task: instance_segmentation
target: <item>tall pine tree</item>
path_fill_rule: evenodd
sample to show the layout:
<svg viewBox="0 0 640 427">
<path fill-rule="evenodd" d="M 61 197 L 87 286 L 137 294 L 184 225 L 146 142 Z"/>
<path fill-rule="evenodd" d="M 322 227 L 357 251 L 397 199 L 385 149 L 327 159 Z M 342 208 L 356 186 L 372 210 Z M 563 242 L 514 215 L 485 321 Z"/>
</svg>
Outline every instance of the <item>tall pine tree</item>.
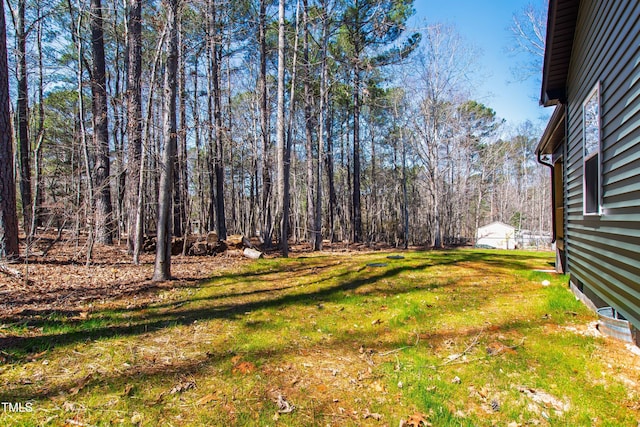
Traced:
<svg viewBox="0 0 640 427">
<path fill-rule="evenodd" d="M 366 71 L 400 61 L 416 48 L 420 40 L 420 33 L 413 34 L 400 46 L 393 46 L 400 38 L 405 29 L 406 20 L 414 13 L 413 0 L 356 0 L 344 10 L 338 42 L 338 46 L 342 62 L 350 67 L 353 78 L 353 189 L 352 197 L 353 239 L 354 243 L 362 241 L 361 176 L 360 153 L 360 115 L 362 100 L 362 85 Z"/>
<path fill-rule="evenodd" d="M 18 226 L 16 208 L 16 194 L 13 173 L 13 155 L 9 92 L 6 34 L 6 27 L 4 13 L 4 1 L 0 0 L 0 257 L 9 257 L 19 255 L 18 238 Z"/>
</svg>

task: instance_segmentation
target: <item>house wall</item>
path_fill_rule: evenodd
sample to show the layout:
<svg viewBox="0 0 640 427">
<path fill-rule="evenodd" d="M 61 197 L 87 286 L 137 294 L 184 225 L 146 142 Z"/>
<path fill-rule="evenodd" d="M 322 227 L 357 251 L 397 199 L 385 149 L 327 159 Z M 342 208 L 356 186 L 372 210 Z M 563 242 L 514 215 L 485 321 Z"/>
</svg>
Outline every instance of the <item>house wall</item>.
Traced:
<svg viewBox="0 0 640 427">
<path fill-rule="evenodd" d="M 636 0 L 599 1 L 586 0 L 580 4 L 568 80 L 568 143 L 566 147 L 565 176 L 567 185 L 564 196 L 566 221 L 568 268 L 575 285 L 587 288 L 623 314 L 636 328 L 640 328 L 640 2 Z M 601 177 L 602 215 L 583 216 L 583 129 L 582 104 L 598 82 L 600 82 L 601 152 Z"/>
</svg>

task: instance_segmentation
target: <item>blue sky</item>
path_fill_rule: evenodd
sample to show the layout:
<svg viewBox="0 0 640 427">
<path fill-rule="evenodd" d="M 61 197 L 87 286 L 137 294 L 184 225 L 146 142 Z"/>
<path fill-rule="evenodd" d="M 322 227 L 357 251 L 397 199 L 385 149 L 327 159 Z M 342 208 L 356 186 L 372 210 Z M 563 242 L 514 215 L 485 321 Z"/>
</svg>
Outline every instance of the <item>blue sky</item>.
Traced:
<svg viewBox="0 0 640 427">
<path fill-rule="evenodd" d="M 540 92 L 539 79 L 530 79 L 525 82 L 515 82 L 511 70 L 523 59 L 515 57 L 506 51 L 513 43 L 509 27 L 512 21 L 513 14 L 523 9 L 531 0 L 414 0 L 416 14 L 412 21 L 417 24 L 425 22 L 431 24 L 440 23 L 453 25 L 461 36 L 469 43 L 480 50 L 479 67 L 480 83 L 473 95 L 481 102 L 495 110 L 498 116 L 507 120 L 508 125 L 515 126 L 527 120 L 537 125 L 544 124 L 551 113 L 551 109 L 546 109 L 537 105 Z"/>
</svg>

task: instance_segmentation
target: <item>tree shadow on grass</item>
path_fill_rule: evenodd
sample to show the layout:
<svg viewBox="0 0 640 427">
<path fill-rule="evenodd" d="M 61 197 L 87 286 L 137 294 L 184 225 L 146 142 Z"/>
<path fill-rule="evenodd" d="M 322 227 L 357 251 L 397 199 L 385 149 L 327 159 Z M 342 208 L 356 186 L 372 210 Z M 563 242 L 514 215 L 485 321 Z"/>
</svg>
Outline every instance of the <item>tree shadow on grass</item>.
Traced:
<svg viewBox="0 0 640 427">
<path fill-rule="evenodd" d="M 374 332 L 361 330 L 357 331 L 341 330 L 325 341 L 308 342 L 301 345 L 293 345 L 284 342 L 278 346 L 249 351 L 242 356 L 245 360 L 262 361 L 268 360 L 272 368 L 280 363 L 289 363 L 291 357 L 309 351 L 317 352 L 321 355 L 340 354 L 357 354 L 365 366 L 394 361 L 398 352 L 413 348 L 418 349 L 432 361 L 427 365 L 414 367 L 418 369 L 425 368 L 433 369 L 437 366 L 444 367 L 448 363 L 446 357 L 458 349 L 468 348 L 468 342 L 476 342 L 482 356 L 489 358 L 493 356 L 484 352 L 484 345 L 502 334 L 514 331 L 525 333 L 530 330 L 536 330 L 549 321 L 545 319 L 505 321 L 489 328 L 484 326 L 472 325 L 466 328 L 453 330 L 448 329 L 442 330 L 412 331 L 417 337 L 402 334 L 391 340 L 381 341 L 379 335 Z M 109 374 L 101 374 L 99 368 L 96 372 L 83 373 L 81 377 L 73 377 L 54 385 L 37 385 L 28 380 L 17 386 L 0 391 L 0 401 L 28 401 L 88 393 L 95 387 L 106 386 L 113 390 L 124 389 L 131 383 L 139 382 L 156 384 L 161 380 L 166 394 L 178 379 L 202 374 L 215 365 L 218 371 L 222 365 L 232 363 L 238 354 L 228 349 L 218 349 L 211 351 L 202 351 L 187 359 L 173 360 L 170 364 L 160 363 L 151 363 L 136 365 L 124 371 L 117 369 Z M 441 343 L 455 341 L 457 347 L 449 349 L 446 354 L 439 354 L 437 350 Z M 163 404 L 161 395 L 157 400 L 146 402 L 150 406 Z M 253 326 L 259 328 L 269 326 L 262 324 Z M 274 383 L 279 380 L 273 378 Z"/>
<path fill-rule="evenodd" d="M 196 321 L 219 319 L 235 320 L 249 312 L 277 307 L 285 307 L 297 304 L 308 304 L 314 301 L 326 298 L 336 293 L 357 289 L 361 286 L 394 276 L 405 270 L 402 266 L 364 278 L 353 280 L 345 281 L 335 286 L 311 292 L 283 295 L 271 299 L 235 304 L 231 303 L 192 309 L 186 309 L 180 308 L 163 312 L 143 314 L 141 323 L 117 325 L 50 335 L 28 336 L 0 337 L 0 349 L 7 351 L 37 352 L 78 342 L 89 341 L 107 338 L 128 336 L 140 334 L 173 326 L 190 324 Z M 127 318 L 119 321 L 130 323 L 135 322 L 134 318 Z"/>
<path fill-rule="evenodd" d="M 192 308 L 183 306 L 171 309 L 163 313 L 133 313 L 140 317 L 121 320 L 139 322 L 132 325 L 116 325 L 56 335 L 23 338 L 55 341 L 51 348 L 80 341 L 107 338 L 111 336 L 129 336 L 176 325 L 188 325 L 197 320 L 221 319 L 237 321 L 243 318 L 246 313 L 267 308 L 284 307 L 295 305 L 309 305 L 328 300 L 339 301 L 345 293 L 360 290 L 365 286 L 394 277 L 407 271 L 477 259 L 477 257 L 463 257 L 463 259 L 449 259 L 445 262 L 427 262 L 423 259 L 414 260 L 408 265 L 390 265 L 383 269 L 370 269 L 362 266 L 329 278 L 339 282 L 331 286 L 294 295 L 274 295 L 264 290 L 264 295 L 271 296 L 269 300 L 222 304 L 217 306 Z M 242 355 L 250 360 L 268 360 L 268 365 L 275 366 L 300 353 L 300 349 L 323 353 L 333 351 L 342 354 L 346 350 L 357 356 L 357 347 L 374 349 L 373 353 L 365 352 L 376 364 L 393 361 L 399 349 L 419 346 L 421 352 L 426 352 L 436 364 L 449 354 L 435 354 L 433 347 L 446 340 L 456 339 L 459 348 L 463 350 L 474 337 L 481 336 L 478 352 L 484 354 L 484 338 L 489 336 L 513 330 L 524 331 L 539 327 L 548 320 L 538 318 L 531 321 L 505 321 L 486 330 L 476 322 L 462 329 L 450 330 L 433 329 L 425 325 L 417 329 L 420 339 L 414 341 L 406 329 L 389 340 L 383 340 L 376 332 L 358 330 L 354 332 L 344 328 L 336 332 L 326 341 L 321 340 L 282 343 L 270 348 L 253 350 Z M 202 350 L 183 360 L 172 360 L 170 364 L 149 364 L 135 365 L 123 372 L 119 369 L 103 374 L 97 371 L 67 379 L 57 384 L 21 384 L 0 392 L 0 400 L 4 401 L 49 399 L 58 395 L 72 400 L 79 383 L 83 384 L 77 398 L 82 400 L 85 394 L 102 393 L 105 388 L 109 390 L 125 390 L 128 384 L 157 384 L 157 388 L 167 391 L 182 377 L 205 375 L 213 368 L 226 368 L 235 355 L 225 345 L 210 352 Z M 271 325 L 263 321 L 250 324 L 251 329 L 268 329 Z M 24 341 L 13 346 L 13 350 L 36 345 L 36 341 Z M 151 406 L 164 404 L 160 395 L 156 401 L 151 400 L 146 403 Z M 348 277 L 361 274 L 366 268 L 369 275 L 365 277 Z M 360 296 L 365 297 L 378 290 L 361 292 Z M 202 300 L 218 301 L 220 295 Z M 285 379 L 272 378 L 274 384 Z M 309 284 L 295 286 L 302 289 Z M 459 350 L 453 347 L 449 352 Z"/>
<path fill-rule="evenodd" d="M 116 301 L 128 298 L 139 298 L 152 296 L 163 290 L 186 288 L 197 288 L 203 281 L 199 278 L 184 278 L 169 285 L 154 283 L 148 280 L 137 280 L 122 284 L 106 283 L 102 286 L 68 287 L 61 287 L 50 289 L 10 290 L 2 293 L 3 301 L 0 307 L 6 310 L 5 314 L 0 314 L 0 322 L 7 324 L 18 324 L 36 327 L 51 323 L 51 318 L 62 317 L 73 317 L 87 311 L 86 305 L 98 301 L 111 300 Z M 141 305 L 134 304 L 139 309 Z"/>
<path fill-rule="evenodd" d="M 248 313 L 258 310 L 295 305 L 308 305 L 322 301 L 339 299 L 347 292 L 356 290 L 364 286 L 397 276 L 403 272 L 437 266 L 454 265 L 463 262 L 484 262 L 502 268 L 522 269 L 528 267 L 526 262 L 530 257 L 515 254 L 507 259 L 505 255 L 479 251 L 451 251 L 449 252 L 431 252 L 418 255 L 397 265 L 391 264 L 377 273 L 373 269 L 371 274 L 358 278 L 346 278 L 346 276 L 360 273 L 368 267 L 362 266 L 356 270 L 346 271 L 337 276 L 315 279 L 311 282 L 294 286 L 296 288 L 302 288 L 330 280 L 340 282 L 336 285 L 313 291 L 281 295 L 282 291 L 290 291 L 292 287 L 251 291 L 244 293 L 190 299 L 169 303 L 166 310 L 152 312 L 138 308 L 132 310 L 137 315 L 119 319 L 106 319 L 105 322 L 119 322 L 115 325 L 92 327 L 91 320 L 72 323 L 54 320 L 45 321 L 47 325 L 71 326 L 79 329 L 57 334 L 43 334 L 32 336 L 10 336 L 0 337 L 0 350 L 17 353 L 32 353 L 81 342 L 117 337 L 137 335 L 174 326 L 191 324 L 195 321 L 219 319 L 234 320 Z M 245 295 L 275 295 L 271 298 L 248 302 L 208 305 L 204 307 L 193 308 L 183 307 L 196 302 L 203 303 Z M 246 279 L 244 274 L 234 274 L 199 282 L 203 286 L 210 286 L 218 280 L 233 278 Z M 249 272 L 250 277 L 287 271 L 287 264 L 282 264 L 276 269 L 271 269 L 267 272 Z M 302 270 L 308 269 L 302 265 Z"/>
</svg>

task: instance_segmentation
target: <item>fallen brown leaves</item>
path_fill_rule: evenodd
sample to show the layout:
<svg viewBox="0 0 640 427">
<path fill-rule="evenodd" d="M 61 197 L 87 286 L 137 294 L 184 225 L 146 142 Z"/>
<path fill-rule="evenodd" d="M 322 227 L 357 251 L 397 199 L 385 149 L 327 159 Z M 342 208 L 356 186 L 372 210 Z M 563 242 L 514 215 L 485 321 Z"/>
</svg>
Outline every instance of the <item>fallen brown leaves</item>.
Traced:
<svg viewBox="0 0 640 427">
<path fill-rule="evenodd" d="M 215 401 L 218 399 L 216 395 L 214 394 L 207 394 L 201 398 L 197 400 L 196 404 L 199 406 L 205 405 L 213 401 Z"/>
<path fill-rule="evenodd" d="M 158 290 L 190 286 L 210 277 L 215 273 L 235 268 L 241 264 L 253 262 L 247 259 L 220 254 L 213 256 L 173 256 L 171 270 L 174 280 L 160 283 L 152 283 L 154 253 L 141 253 L 139 265 L 133 264 L 124 240 L 111 246 L 95 245 L 90 266 L 85 265 L 85 248 L 83 240 L 78 242 L 63 233 L 61 240 L 55 234 L 38 236 L 29 252 L 29 258 L 23 258 L 22 262 L 5 266 L 13 273 L 0 275 L 0 323 L 10 324 L 44 317 L 53 313 L 77 320 L 85 320 L 90 312 L 99 308 L 139 307 L 158 301 Z M 337 252 L 378 250 L 388 248 L 385 244 L 375 246 L 334 244 L 325 243 L 325 249 Z M 291 245 L 291 252 L 304 252 L 310 249 L 308 244 Z M 21 254 L 27 252 L 21 247 Z"/>
<path fill-rule="evenodd" d="M 159 300 L 158 290 L 189 286 L 208 278 L 213 274 L 249 261 L 239 258 L 223 258 L 219 256 L 173 256 L 172 261 L 172 273 L 176 280 L 160 283 L 152 282 L 154 255 L 149 253 L 142 254 L 140 266 L 133 264 L 124 244 L 109 246 L 95 246 L 91 266 L 86 266 L 84 258 L 78 255 L 78 249 L 70 242 L 59 242 L 43 257 L 43 251 L 33 250 L 29 258 L 21 263 L 12 264 L 11 268 L 20 273 L 19 277 L 0 276 L 0 323 L 15 323 L 44 317 L 53 313 L 75 320 L 85 320 L 90 312 L 98 308 L 139 307 Z M 39 244 L 46 247 L 48 240 L 43 239 Z"/>
<path fill-rule="evenodd" d="M 85 265 L 84 243 L 73 240 L 70 236 L 64 237 L 57 243 L 55 235 L 45 235 L 38 238 L 29 252 L 29 257 L 8 267 L 14 274 L 0 274 L 0 323 L 17 323 L 24 320 L 44 317 L 52 313 L 74 319 L 84 319 L 93 310 L 99 308 L 139 307 L 158 301 L 158 290 L 189 286 L 210 277 L 215 273 L 233 268 L 252 260 L 220 254 L 215 256 L 173 256 L 171 262 L 171 273 L 175 279 L 168 282 L 152 283 L 154 253 L 143 253 L 140 257 L 140 265 L 133 264 L 131 255 L 127 253 L 126 241 L 111 246 L 95 245 L 90 266 Z M 333 251 L 384 249 L 383 246 L 373 248 L 355 245 L 325 244 Z M 291 252 L 303 252 L 309 249 L 307 244 L 291 246 Z"/>
<path fill-rule="evenodd" d="M 184 380 L 175 385 L 170 391 L 170 394 L 173 394 L 182 393 L 189 390 L 194 389 L 196 388 L 196 384 L 194 380 Z"/>
<path fill-rule="evenodd" d="M 421 413 L 417 413 L 410 416 L 405 420 L 401 420 L 400 425 L 402 427 L 431 427 L 433 424 L 428 421 L 429 415 Z"/>
<path fill-rule="evenodd" d="M 77 385 L 69 390 L 69 394 L 71 395 L 75 395 L 79 393 L 92 379 L 93 381 L 93 374 L 88 374 L 88 375 L 81 379 L 77 384 Z"/>
<path fill-rule="evenodd" d="M 248 374 L 253 372 L 257 369 L 256 368 L 254 364 L 250 362 L 240 362 L 234 367 L 232 371 L 233 373 Z"/>
</svg>

